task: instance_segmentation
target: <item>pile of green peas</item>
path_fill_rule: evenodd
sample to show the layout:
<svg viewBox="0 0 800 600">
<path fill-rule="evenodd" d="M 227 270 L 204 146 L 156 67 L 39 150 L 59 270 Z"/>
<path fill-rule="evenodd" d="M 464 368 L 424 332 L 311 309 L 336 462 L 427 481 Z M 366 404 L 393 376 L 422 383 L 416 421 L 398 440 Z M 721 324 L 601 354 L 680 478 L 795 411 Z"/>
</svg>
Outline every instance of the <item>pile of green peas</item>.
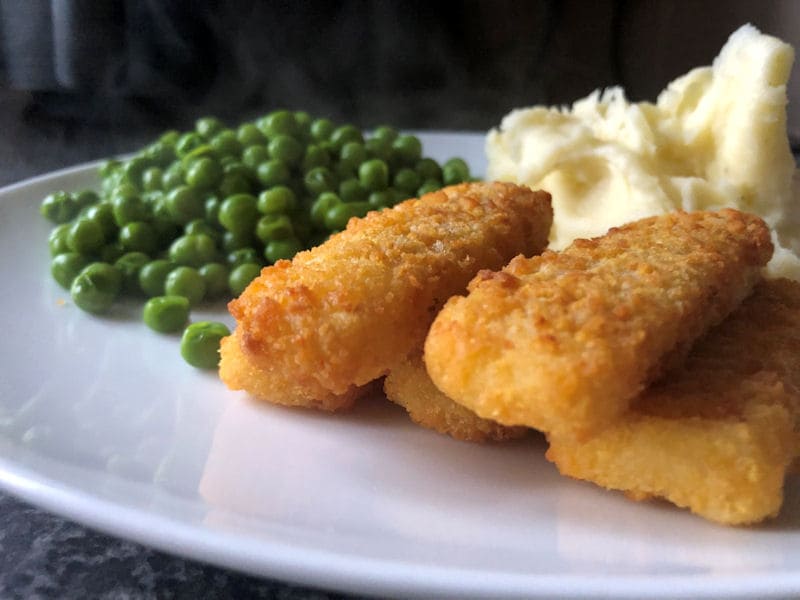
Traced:
<svg viewBox="0 0 800 600">
<path fill-rule="evenodd" d="M 469 167 L 458 157 L 441 164 L 423 155 L 421 140 L 385 125 L 366 133 L 351 124 L 338 125 L 326 118 L 313 118 L 304 111 L 278 110 L 230 129 L 213 116 L 199 119 L 191 132 L 168 131 L 127 160 L 106 160 L 100 168 L 101 191 L 56 192 L 44 198 L 39 212 L 56 225 L 49 236 L 52 277 L 69 292 L 75 305 L 96 315 L 108 311 L 121 295 L 146 297 L 142 320 L 153 330 L 166 333 L 184 331 L 180 352 L 189 363 L 202 368 L 215 368 L 219 339 L 228 333 L 223 324 L 204 322 L 186 326 L 191 308 L 201 303 L 238 296 L 263 267 L 323 242 L 330 234 L 344 229 L 348 220 L 449 185 L 471 180 Z"/>
</svg>

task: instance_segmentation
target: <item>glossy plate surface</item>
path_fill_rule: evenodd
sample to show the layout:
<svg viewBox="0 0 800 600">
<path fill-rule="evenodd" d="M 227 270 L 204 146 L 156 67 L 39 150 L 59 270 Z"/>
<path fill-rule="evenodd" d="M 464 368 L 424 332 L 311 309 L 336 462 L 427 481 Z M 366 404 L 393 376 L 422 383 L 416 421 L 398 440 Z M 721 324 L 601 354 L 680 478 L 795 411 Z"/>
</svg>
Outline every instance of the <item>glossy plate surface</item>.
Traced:
<svg viewBox="0 0 800 600">
<path fill-rule="evenodd" d="M 171 552 L 260 575 L 356 593 L 410 597 L 565 598 L 574 596 L 647 598 L 748 597 L 796 597 L 800 592 L 800 485 L 790 479 L 782 517 L 762 527 L 734 529 L 713 525 L 664 503 L 635 503 L 590 485 L 561 478 L 543 456 L 546 443 L 538 437 L 506 445 L 478 446 L 454 441 L 412 425 L 401 410 L 379 396 L 361 402 L 352 413 L 337 416 L 251 404 L 244 395 L 227 391 L 214 375 L 193 370 L 178 355 L 178 337 L 157 335 L 141 324 L 135 302 L 102 319 L 80 312 L 49 276 L 48 225 L 37 213 L 41 198 L 55 189 L 80 189 L 96 183 L 93 165 L 61 171 L 0 190 L 0 358 L 0 485 L 9 492 L 91 526 Z M 462 155 L 479 174 L 485 167 L 482 135 L 431 133 L 422 135 L 427 153 L 441 160 Z M 230 320 L 222 306 L 192 315 Z"/>
</svg>

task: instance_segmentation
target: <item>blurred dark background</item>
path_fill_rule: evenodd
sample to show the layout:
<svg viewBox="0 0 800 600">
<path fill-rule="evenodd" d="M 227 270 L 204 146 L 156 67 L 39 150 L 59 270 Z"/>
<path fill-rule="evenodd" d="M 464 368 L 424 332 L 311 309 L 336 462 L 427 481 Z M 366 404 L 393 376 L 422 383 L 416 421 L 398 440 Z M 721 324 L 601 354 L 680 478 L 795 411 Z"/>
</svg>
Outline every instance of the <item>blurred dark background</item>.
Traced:
<svg viewBox="0 0 800 600">
<path fill-rule="evenodd" d="M 655 0 L 465 0 L 456 2 L 333 0 L 329 1 L 175 0 L 0 0 L 0 107 L 7 140 L 73 141 L 74 148 L 93 147 L 92 132 L 104 132 L 113 139 L 99 145 L 114 151 L 131 150 L 163 128 L 188 128 L 196 117 L 211 113 L 233 123 L 282 106 L 368 127 L 385 122 L 407 128 L 486 130 L 514 106 L 569 103 L 600 86 L 624 85 L 631 99 L 653 99 L 668 81 L 692 67 L 709 63 L 733 30 L 747 21 L 791 43 L 800 42 L 800 3 L 796 0 L 669 1 Z M 790 131 L 800 140 L 800 111 L 790 106 Z M 795 103 L 800 102 L 797 83 L 791 88 Z M 0 162 L 14 159 L 5 151 Z"/>
<path fill-rule="evenodd" d="M 137 149 L 165 128 L 189 128 L 197 117 L 213 113 L 233 124 L 282 106 L 368 127 L 383 123 L 408 128 L 487 130 L 512 108 L 535 104 L 567 104 L 599 87 L 623 84 L 632 100 L 653 99 L 667 82 L 695 66 L 709 64 L 732 31 L 747 22 L 796 46 L 800 45 L 800 0 L 469 0 L 442 2 L 427 0 L 337 0 L 260 2 L 249 0 L 0 0 L 0 186 L 65 166 Z M 285 600 L 331 600 L 343 596 L 266 582 L 170 556 L 104 536 L 0 494 L 0 598 L 281 598 Z M 789 127 L 794 141 L 800 140 L 800 85 L 797 66 L 790 90 Z"/>
</svg>

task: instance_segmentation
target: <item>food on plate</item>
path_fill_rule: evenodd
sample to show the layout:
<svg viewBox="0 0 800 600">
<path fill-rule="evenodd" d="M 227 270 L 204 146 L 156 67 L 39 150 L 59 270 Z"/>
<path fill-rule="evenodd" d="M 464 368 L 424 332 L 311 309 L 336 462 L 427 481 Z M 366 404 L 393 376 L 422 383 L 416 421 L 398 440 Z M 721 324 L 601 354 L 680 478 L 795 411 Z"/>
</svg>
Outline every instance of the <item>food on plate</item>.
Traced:
<svg viewBox="0 0 800 600">
<path fill-rule="evenodd" d="M 389 400 L 405 408 L 412 420 L 422 426 L 450 436 L 459 440 L 473 442 L 502 441 L 523 437 L 529 430 L 525 427 L 506 427 L 493 421 L 481 418 L 471 411 L 453 401 L 436 388 L 428 376 L 420 352 L 415 352 L 399 363 L 393 366 L 384 380 L 384 392 Z"/>
<path fill-rule="evenodd" d="M 679 209 L 700 210 L 730 207 L 760 215 L 771 227 L 776 250 L 768 269 L 771 275 L 800 279 L 800 188 L 786 130 L 787 85 L 794 54 L 789 45 L 748 25 L 733 33 L 711 67 L 697 68 L 669 84 L 654 103 L 629 103 L 620 87 L 596 92 L 566 108 L 537 107 L 514 110 L 487 136 L 488 178 L 511 181 L 546 190 L 553 194 L 554 224 L 551 234 L 551 249 L 562 249 L 575 239 L 601 235 L 611 226 Z"/>
<path fill-rule="evenodd" d="M 320 243 L 331 233 L 343 229 L 349 218 L 388 207 L 408 198 L 472 179 L 468 165 L 458 157 L 440 163 L 424 155 L 420 138 L 383 125 L 368 133 L 348 124 L 338 125 L 325 118 L 312 119 L 307 113 L 278 110 L 230 129 L 213 117 L 200 118 L 191 132 L 169 131 L 128 159 L 106 161 L 99 170 L 102 191 L 53 192 L 40 205 L 40 214 L 55 224 L 48 241 L 52 258 L 51 273 L 60 286 L 70 291 L 74 305 L 97 314 L 110 311 L 121 296 L 154 298 L 166 295 L 185 297 L 193 308 L 203 302 L 238 296 L 263 267 Z"/>
<path fill-rule="evenodd" d="M 752 523 L 777 514 L 781 505 L 784 480 L 789 467 L 800 449 L 800 284 L 783 278 L 761 282 L 750 297 L 725 321 L 697 343 L 683 365 L 638 397 L 627 413 L 607 429 L 582 442 L 551 435 L 547 457 L 556 464 L 562 474 L 589 481 L 610 489 L 623 490 L 631 498 L 663 497 L 706 518 L 726 524 Z"/>
<path fill-rule="evenodd" d="M 508 183 L 472 183 L 449 187 L 349 222 L 347 228 L 318 247 L 265 269 L 229 307 L 237 322 L 236 333 L 222 344 L 220 376 L 231 389 L 243 389 L 262 399 L 281 404 L 311 406 L 335 411 L 352 403 L 354 390 L 385 374 L 390 367 L 422 344 L 429 325 L 444 302 L 452 295 L 463 292 L 468 281 L 482 268 L 498 269 L 517 254 L 534 255 L 545 247 L 552 216 L 549 194 Z"/>
<path fill-rule="evenodd" d="M 750 292 L 772 252 L 769 230 L 759 217 L 731 209 L 719 211 L 677 212 L 641 220 L 609 231 L 604 237 L 577 241 L 561 252 L 548 251 L 534 258 L 517 257 L 499 272 L 481 271 L 470 284 L 468 296 L 451 298 L 436 318 L 425 341 L 424 359 L 430 376 L 440 390 L 481 417 L 507 425 L 524 425 L 564 437 L 587 437 L 617 420 L 644 387 L 685 356 L 693 342 L 729 314 Z"/>
<path fill-rule="evenodd" d="M 230 335 L 230 331 L 224 323 L 212 321 L 200 321 L 188 325 L 182 334 L 180 348 L 181 355 L 187 363 L 195 367 L 203 369 L 213 369 L 218 367 L 220 359 L 219 352 L 220 343 L 223 338 Z"/>
</svg>

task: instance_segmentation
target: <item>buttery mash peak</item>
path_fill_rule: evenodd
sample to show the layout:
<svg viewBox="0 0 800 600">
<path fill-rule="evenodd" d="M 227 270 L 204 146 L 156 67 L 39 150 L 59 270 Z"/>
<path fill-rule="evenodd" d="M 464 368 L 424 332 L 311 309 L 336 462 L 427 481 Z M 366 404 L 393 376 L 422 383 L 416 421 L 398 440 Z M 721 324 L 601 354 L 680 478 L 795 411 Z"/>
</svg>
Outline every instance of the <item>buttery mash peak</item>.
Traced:
<svg viewBox="0 0 800 600">
<path fill-rule="evenodd" d="M 800 280 L 800 185 L 786 130 L 786 88 L 794 56 L 793 47 L 774 37 L 763 34 L 749 24 L 734 32 L 710 67 L 697 68 L 670 83 L 654 103 L 629 103 L 621 87 L 598 91 L 566 108 L 531 107 L 512 111 L 487 137 L 488 178 L 526 184 L 552 193 L 555 218 L 550 235 L 550 248 L 562 249 L 575 238 L 602 235 L 612 226 L 678 209 L 701 210 L 732 207 L 758 214 L 771 226 L 776 249 L 767 274 Z"/>
</svg>

